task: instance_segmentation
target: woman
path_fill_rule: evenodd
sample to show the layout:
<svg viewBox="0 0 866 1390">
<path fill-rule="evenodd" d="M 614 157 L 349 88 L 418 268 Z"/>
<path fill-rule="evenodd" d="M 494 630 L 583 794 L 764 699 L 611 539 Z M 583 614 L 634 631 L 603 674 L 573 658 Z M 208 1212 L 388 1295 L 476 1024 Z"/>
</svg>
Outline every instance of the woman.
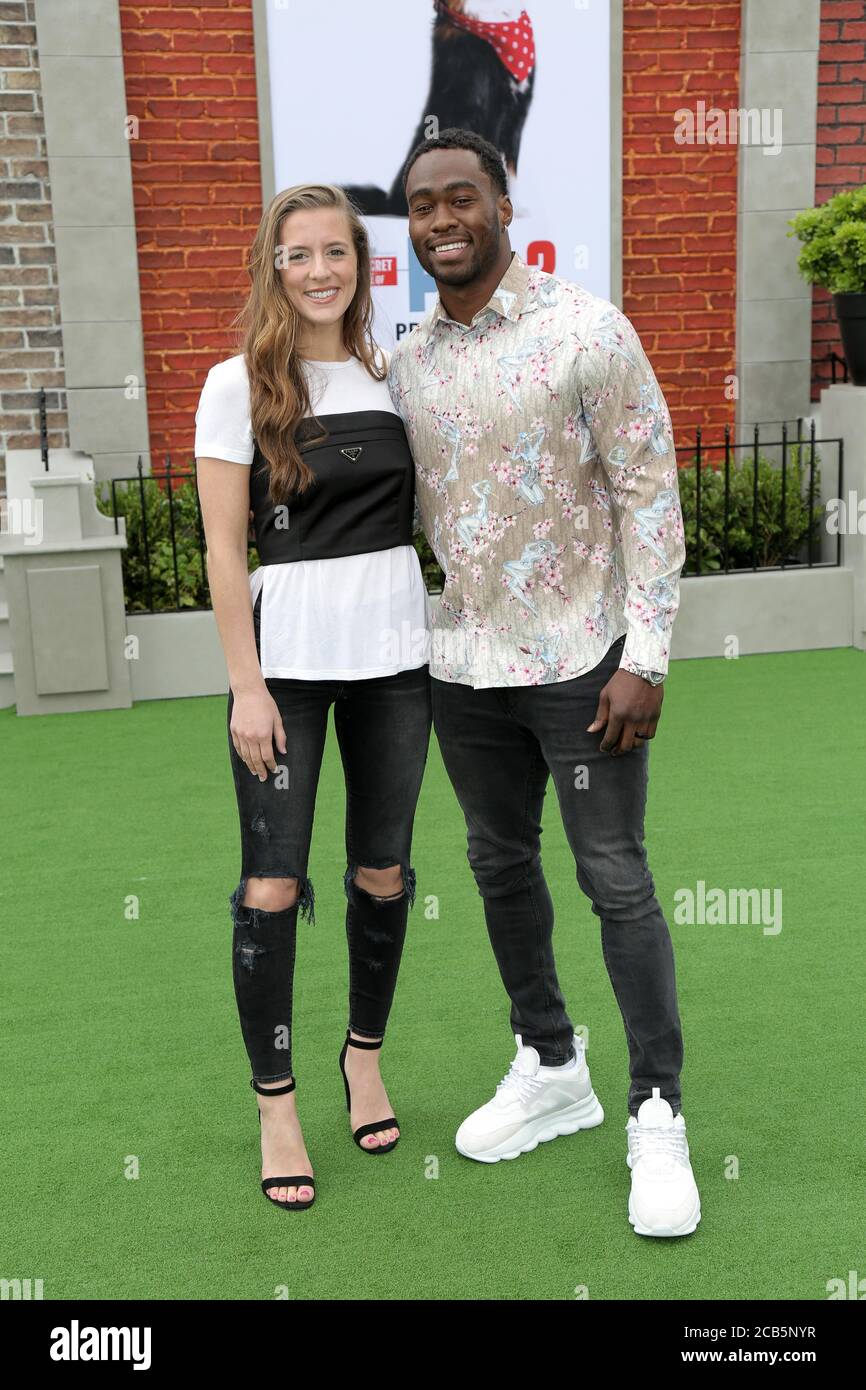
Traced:
<svg viewBox="0 0 866 1390">
<path fill-rule="evenodd" d="M 316 790 L 331 704 L 347 788 L 345 893 L 350 974 L 348 1028 L 340 1059 L 354 1140 L 369 1154 L 391 1152 L 400 1134 L 379 1073 L 379 1052 L 391 1006 L 416 879 L 409 859 L 414 815 L 426 759 L 431 725 L 428 658 L 429 605 L 413 545 L 414 477 L 409 445 L 386 388 L 387 360 L 371 338 L 370 244 L 357 212 L 341 189 L 327 185 L 295 186 L 276 195 L 262 217 L 249 257 L 250 296 L 236 323 L 243 331 L 243 351 L 209 370 L 196 415 L 197 478 L 206 534 L 209 584 L 229 674 L 228 733 L 241 828 L 242 878 L 232 897 L 234 991 L 261 1119 L 262 1191 L 283 1210 L 308 1209 L 315 1197 L 314 1177 L 297 1117 L 291 1059 L 292 987 L 298 913 L 314 922 L 314 893 L 307 871 Z M 248 577 L 247 538 L 251 506 L 261 567 Z"/>
</svg>

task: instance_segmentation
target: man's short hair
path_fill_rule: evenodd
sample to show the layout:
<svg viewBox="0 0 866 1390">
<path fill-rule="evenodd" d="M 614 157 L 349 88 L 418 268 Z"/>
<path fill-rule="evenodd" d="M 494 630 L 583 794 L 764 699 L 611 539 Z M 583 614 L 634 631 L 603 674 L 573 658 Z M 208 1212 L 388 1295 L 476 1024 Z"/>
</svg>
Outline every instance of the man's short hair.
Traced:
<svg viewBox="0 0 866 1390">
<path fill-rule="evenodd" d="M 459 128 L 448 128 L 435 137 L 422 140 L 409 155 L 402 172 L 402 184 L 405 192 L 410 170 L 421 155 L 436 149 L 466 149 L 475 153 L 482 168 L 486 172 L 498 194 L 508 195 L 508 179 L 504 156 L 493 144 L 474 132 Z"/>
</svg>

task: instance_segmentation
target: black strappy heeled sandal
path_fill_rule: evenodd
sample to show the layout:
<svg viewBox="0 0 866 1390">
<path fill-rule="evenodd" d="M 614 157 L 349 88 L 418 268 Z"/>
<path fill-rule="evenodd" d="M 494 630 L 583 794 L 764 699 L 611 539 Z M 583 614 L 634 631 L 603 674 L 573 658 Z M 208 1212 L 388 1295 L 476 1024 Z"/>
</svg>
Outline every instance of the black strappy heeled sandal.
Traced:
<svg viewBox="0 0 866 1390">
<path fill-rule="evenodd" d="M 288 1177 L 270 1177 L 261 1181 L 261 1189 L 270 1205 L 286 1210 L 306 1210 L 315 1202 L 315 1180 L 309 1175 L 297 1175 Z M 314 1195 L 308 1200 L 280 1201 L 268 1196 L 269 1190 L 275 1187 L 288 1187 L 291 1186 L 299 1187 L 304 1186 L 312 1187 Z M 269 1095 L 287 1094 L 296 1089 L 296 1081 L 294 1077 L 285 1086 L 268 1088 L 262 1086 L 253 1077 L 250 1084 L 258 1094 Z M 260 1124 L 261 1124 L 261 1112 L 257 1106 Z"/>
<path fill-rule="evenodd" d="M 372 1147 L 365 1147 L 360 1141 L 371 1134 L 394 1127 L 398 1127 L 398 1121 L 392 1116 L 383 1120 L 363 1125 L 353 1132 L 353 1139 L 363 1152 L 374 1155 L 388 1152 L 394 1149 L 399 1141 L 400 1136 L 390 1142 Z M 351 1030 L 347 1029 L 346 1040 L 340 1053 L 339 1064 L 343 1076 L 346 1095 L 347 1109 L 351 1113 L 351 1095 L 349 1082 L 345 1070 L 345 1060 L 348 1046 L 368 1050 L 376 1050 L 381 1048 L 383 1040 L 373 1041 L 362 1041 L 351 1038 Z"/>
</svg>

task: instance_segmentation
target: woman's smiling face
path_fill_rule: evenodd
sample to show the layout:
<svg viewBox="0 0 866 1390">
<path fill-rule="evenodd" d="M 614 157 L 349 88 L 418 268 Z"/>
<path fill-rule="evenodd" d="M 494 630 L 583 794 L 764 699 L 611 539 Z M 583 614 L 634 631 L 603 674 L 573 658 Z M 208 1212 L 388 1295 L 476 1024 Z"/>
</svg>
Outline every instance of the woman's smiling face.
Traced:
<svg viewBox="0 0 866 1390">
<path fill-rule="evenodd" d="M 357 287 L 357 257 L 347 217 L 336 207 L 293 211 L 282 220 L 277 251 L 280 278 L 287 297 L 307 325 L 319 327 L 336 323 L 342 318 L 352 301 Z"/>
</svg>

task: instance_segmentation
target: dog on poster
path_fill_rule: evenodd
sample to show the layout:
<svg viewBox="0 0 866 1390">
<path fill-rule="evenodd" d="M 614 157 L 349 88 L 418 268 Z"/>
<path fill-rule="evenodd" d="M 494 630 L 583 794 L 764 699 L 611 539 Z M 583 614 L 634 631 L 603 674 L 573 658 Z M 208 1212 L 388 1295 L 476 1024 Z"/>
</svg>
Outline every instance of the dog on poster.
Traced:
<svg viewBox="0 0 866 1390">
<path fill-rule="evenodd" d="M 409 143 L 407 154 L 429 135 L 429 119 L 435 117 L 440 128 L 460 127 L 475 132 L 493 144 L 505 157 L 513 199 L 522 134 L 532 100 L 535 77 L 535 47 L 531 18 L 520 5 L 493 0 L 433 0 L 436 13 L 433 24 L 430 88 L 421 117 Z M 364 215 L 406 216 L 408 211 L 402 182 L 402 164 L 389 190 L 370 185 L 345 185 L 345 191 Z"/>
</svg>

